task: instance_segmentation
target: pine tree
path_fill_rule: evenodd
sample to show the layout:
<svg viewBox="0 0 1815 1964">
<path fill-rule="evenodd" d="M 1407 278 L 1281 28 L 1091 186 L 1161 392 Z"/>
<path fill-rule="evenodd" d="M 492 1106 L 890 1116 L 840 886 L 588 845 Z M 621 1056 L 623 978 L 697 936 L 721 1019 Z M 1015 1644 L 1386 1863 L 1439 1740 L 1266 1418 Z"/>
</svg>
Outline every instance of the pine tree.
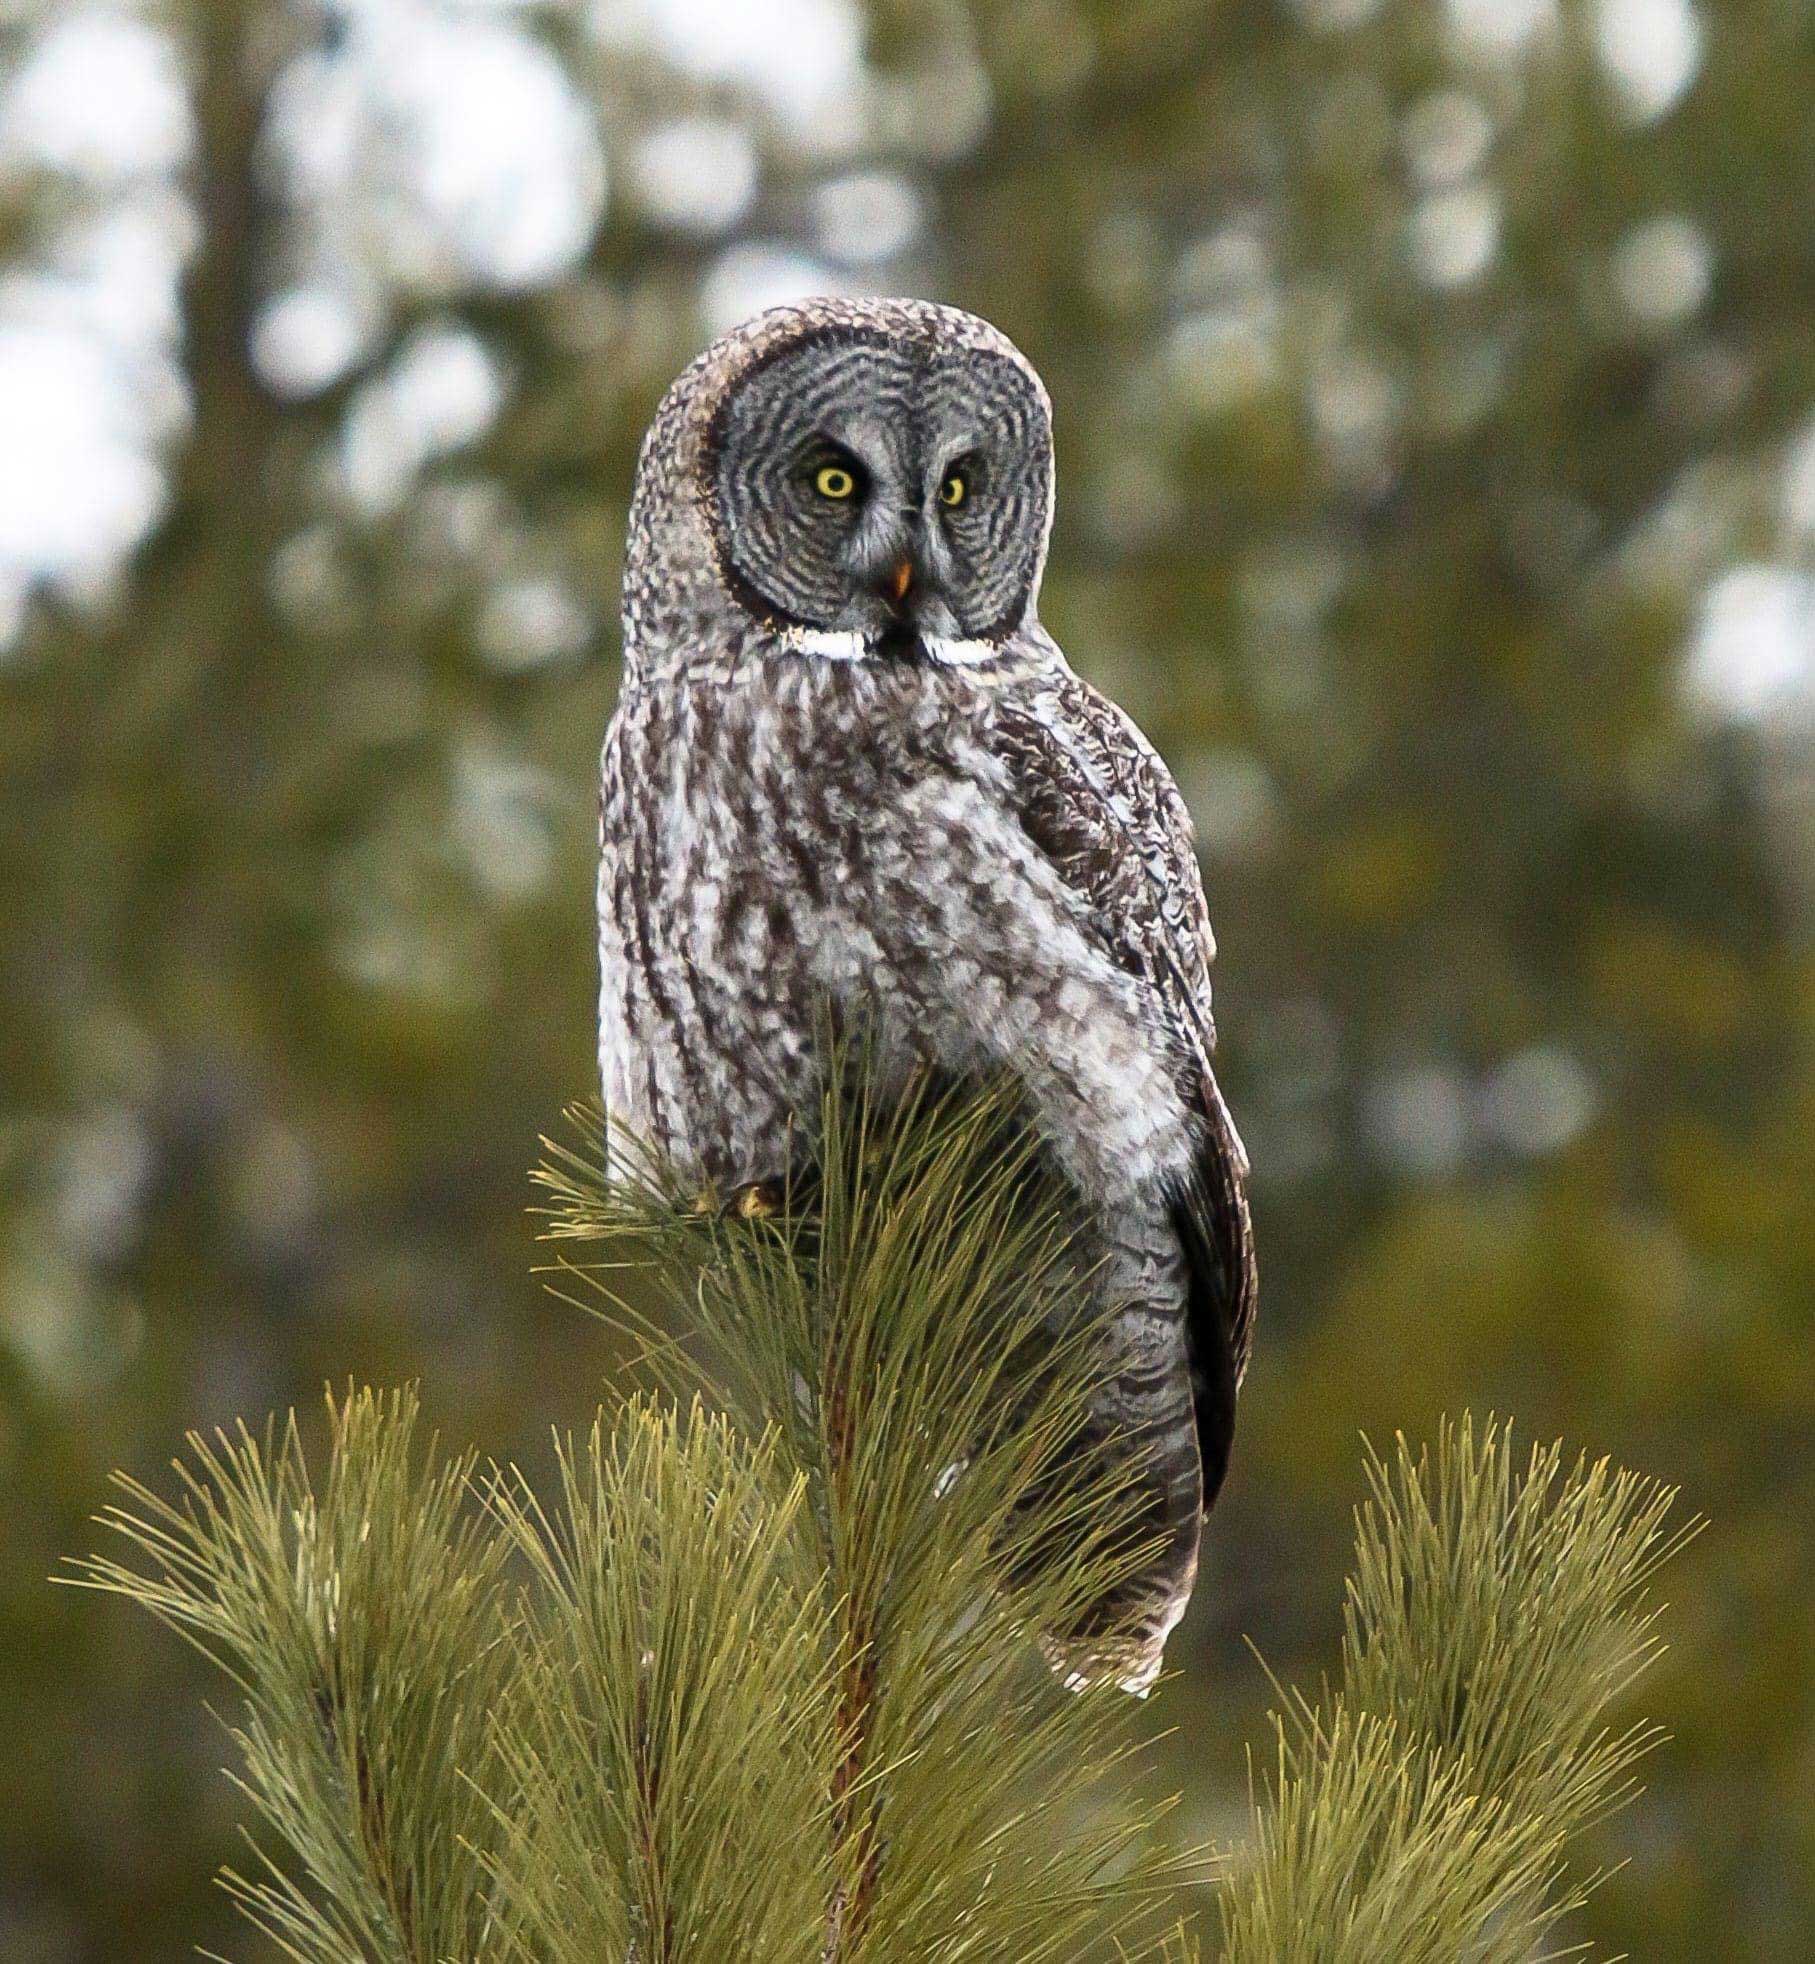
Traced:
<svg viewBox="0 0 1815 1964">
<path fill-rule="evenodd" d="M 212 1657 L 239 1690 L 236 1737 L 258 1864 L 222 1879 L 248 1916 L 300 1964 L 447 1964 L 447 1960 L 1002 1960 L 1198 1957 L 1187 1913 L 1213 1883 L 1214 1954 L 1234 1961 L 1527 1958 L 1592 1884 L 1572 1850 L 1580 1829 L 1626 1799 L 1654 1728 L 1616 1723 L 1612 1710 L 1656 1650 L 1647 1585 L 1674 1546 L 1666 1489 L 1547 1449 L 1518 1459 L 1506 1427 L 1446 1427 L 1432 1453 L 1370 1457 L 1338 1682 L 1315 1700 L 1282 1690 L 1270 1774 L 1256 1781 L 1251 1846 L 1225 1869 L 1168 1843 L 1163 1815 L 1120 1778 L 1139 1709 L 1054 1638 L 1138 1555 L 1114 1472 L 1082 1472 L 1067 1459 L 1089 1381 L 1093 1327 L 1062 1207 L 1007 1120 L 1007 1095 L 919 1092 L 885 1112 L 838 1070 L 817 1122 L 816 1176 L 759 1219 L 680 1187 L 657 1160 L 606 1166 L 596 1113 L 541 1168 L 561 1287 L 625 1323 L 624 1271 L 648 1267 L 694 1312 L 687 1348 L 649 1328 L 643 1384 L 560 1445 L 557 1492 L 423 1441 L 414 1390 L 332 1396 L 326 1471 L 312 1472 L 295 1419 L 191 1442 L 169 1499 L 131 1478 L 106 1516 L 135 1557 L 78 1561 L 76 1580 L 137 1601 Z"/>
</svg>

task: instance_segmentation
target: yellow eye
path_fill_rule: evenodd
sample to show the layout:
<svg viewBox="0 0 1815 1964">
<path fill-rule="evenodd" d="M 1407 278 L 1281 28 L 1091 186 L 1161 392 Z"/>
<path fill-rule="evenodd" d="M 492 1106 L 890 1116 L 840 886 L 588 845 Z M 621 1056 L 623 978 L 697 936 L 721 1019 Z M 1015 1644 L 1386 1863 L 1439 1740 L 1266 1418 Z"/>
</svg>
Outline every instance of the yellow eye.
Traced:
<svg viewBox="0 0 1815 1964">
<path fill-rule="evenodd" d="M 839 465 L 829 464 L 818 469 L 814 479 L 815 487 L 819 494 L 831 500 L 844 500 L 850 498 L 856 490 L 856 479 L 851 471 Z"/>
<path fill-rule="evenodd" d="M 940 488 L 940 498 L 942 503 L 949 507 L 957 507 L 963 503 L 968 493 L 967 481 L 962 473 L 954 472 L 947 476 Z"/>
</svg>

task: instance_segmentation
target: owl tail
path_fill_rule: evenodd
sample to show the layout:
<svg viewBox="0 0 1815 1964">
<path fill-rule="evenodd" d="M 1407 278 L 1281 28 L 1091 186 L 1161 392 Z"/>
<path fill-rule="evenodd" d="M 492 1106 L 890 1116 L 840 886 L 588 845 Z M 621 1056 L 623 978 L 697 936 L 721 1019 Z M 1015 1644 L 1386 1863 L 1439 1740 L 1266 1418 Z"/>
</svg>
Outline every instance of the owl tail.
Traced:
<svg viewBox="0 0 1815 1964">
<path fill-rule="evenodd" d="M 1045 1634 L 1040 1640 L 1040 1649 L 1048 1666 L 1069 1691 L 1081 1692 L 1105 1681 L 1136 1697 L 1146 1699 L 1163 1670 L 1166 1640 L 1188 1606 L 1195 1577 L 1196 1556 L 1170 1596 L 1154 1599 L 1139 1610 L 1127 1629 L 1102 1636 Z"/>
<path fill-rule="evenodd" d="M 1094 1452 L 1128 1457 L 1130 1515 L 1117 1529 L 1116 1542 L 1138 1552 L 1128 1569 L 1104 1595 L 1084 1608 L 1067 1629 L 1044 1632 L 1040 1646 L 1048 1664 L 1069 1688 L 1078 1691 L 1105 1680 L 1134 1695 L 1146 1697 L 1162 1671 L 1166 1641 L 1189 1605 L 1197 1573 L 1202 1512 L 1197 1443 L 1188 1408 L 1184 1427 L 1092 1440 Z"/>
<path fill-rule="evenodd" d="M 1188 1284 L 1182 1252 L 1169 1220 L 1125 1216 L 1079 1244 L 1103 1310 L 1095 1377 L 1076 1430 L 1028 1500 L 1009 1564 L 1010 1581 L 1031 1580 L 1072 1559 L 1104 1579 L 1093 1599 L 1084 1581 L 1058 1624 L 1040 1632 L 1040 1647 L 1054 1673 L 1075 1690 L 1105 1682 L 1145 1697 L 1162 1671 L 1166 1641 L 1189 1604 L 1196 1578 L 1206 1497 L 1195 1386 L 1187 1336 Z M 1101 1526 L 1093 1547 L 1080 1551 L 1081 1521 Z"/>
<path fill-rule="evenodd" d="M 1010 1584 L 1033 1581 L 1077 1551 L 1076 1513 L 1100 1490 L 1111 1522 L 1087 1562 L 1112 1577 L 1093 1599 L 1072 1603 L 1062 1624 L 1039 1632 L 1040 1647 L 1050 1667 L 1072 1690 L 1106 1682 L 1145 1697 L 1161 1672 L 1167 1639 L 1187 1608 L 1197 1576 L 1204 1489 L 1188 1371 L 1181 1358 L 1156 1372 L 1151 1341 L 1130 1352 L 1118 1317 L 1103 1382 L 1092 1399 L 1090 1415 L 1025 1508 L 1025 1531 L 1009 1552 Z M 1147 1337 L 1154 1335 L 1153 1318 L 1141 1315 Z"/>
</svg>

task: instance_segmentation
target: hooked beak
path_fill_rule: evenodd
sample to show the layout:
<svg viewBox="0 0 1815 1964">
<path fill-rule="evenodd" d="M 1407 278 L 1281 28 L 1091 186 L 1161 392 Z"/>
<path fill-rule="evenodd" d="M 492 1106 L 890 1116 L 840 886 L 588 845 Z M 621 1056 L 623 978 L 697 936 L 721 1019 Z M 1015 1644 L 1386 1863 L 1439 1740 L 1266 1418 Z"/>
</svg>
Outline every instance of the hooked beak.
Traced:
<svg viewBox="0 0 1815 1964">
<path fill-rule="evenodd" d="M 913 581 L 913 563 L 905 554 L 884 578 L 881 590 L 892 606 L 899 607 L 906 598 Z"/>
</svg>

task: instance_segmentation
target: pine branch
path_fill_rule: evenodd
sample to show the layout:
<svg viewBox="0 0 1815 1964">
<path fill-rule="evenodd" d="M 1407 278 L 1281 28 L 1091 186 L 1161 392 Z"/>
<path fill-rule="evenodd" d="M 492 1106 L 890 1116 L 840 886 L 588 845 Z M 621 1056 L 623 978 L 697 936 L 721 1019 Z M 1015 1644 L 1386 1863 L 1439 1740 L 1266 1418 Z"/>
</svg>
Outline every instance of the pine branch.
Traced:
<svg viewBox="0 0 1815 1964">
<path fill-rule="evenodd" d="M 687 1424 L 641 1400 L 561 1454 L 561 1510 L 553 1521 L 518 1474 L 499 1476 L 490 1503 L 530 1570 L 531 1588 L 516 1629 L 515 1660 L 522 1691 L 496 1741 L 514 1804 L 499 1820 L 498 1900 L 510 1908 L 502 1955 L 568 1961 L 744 1957 L 816 1963 L 833 1876 L 830 1800 L 839 1747 L 831 1720 L 831 1647 L 822 1580 L 801 1561 L 802 1482 L 783 1476 L 770 1450 L 694 1409 Z"/>
<path fill-rule="evenodd" d="M 748 1432 L 767 1432 L 810 1499 L 804 1518 L 833 1605 L 839 1762 L 831 1789 L 840 1878 L 827 1915 L 825 1957 L 1076 1958 L 1120 1927 L 1137 1928 L 1178 1878 L 1113 1799 L 1112 1655 L 1079 1696 L 1061 1694 L 1033 1664 L 1034 1640 L 1069 1630 L 1146 1551 L 1132 1536 L 1125 1472 L 1077 1456 L 1099 1322 L 1061 1195 L 1046 1183 L 1007 1087 L 961 1096 L 921 1081 L 898 1103 L 875 1099 L 867 1060 L 846 1049 L 804 1139 L 812 1169 L 767 1220 L 701 1201 L 628 1140 L 609 1174 L 598 1144 L 552 1148 L 541 1173 L 554 1237 L 603 1245 L 599 1261 L 561 1263 L 561 1282 L 632 1326 L 619 1281 L 635 1250 L 691 1291 L 698 1327 L 726 1366 L 718 1393 Z M 653 1368 L 689 1384 L 697 1367 L 655 1345 Z"/>
<path fill-rule="evenodd" d="M 775 1212 L 699 1196 L 627 1146 L 608 1170 L 596 1121 L 541 1169 L 564 1290 L 625 1321 L 624 1271 L 644 1267 L 720 1360 L 706 1408 L 698 1371 L 669 1340 L 649 1343 L 648 1369 L 677 1395 L 636 1395 L 559 1451 L 559 1490 L 544 1502 L 518 1473 L 417 1451 L 414 1393 L 357 1393 L 331 1405 L 326 1472 L 312 1478 L 293 1422 L 191 1442 L 172 1501 L 131 1480 L 107 1517 L 141 1565 L 91 1557 L 76 1579 L 140 1603 L 217 1661 L 241 1692 L 241 1783 L 272 1852 L 261 1871 L 225 1880 L 247 1914 L 298 1964 L 715 1964 L 729 1956 L 783 1964 L 1003 1964 L 1196 1956 L 1177 1909 L 1202 1862 L 1172 1859 L 1121 1775 L 1137 1707 L 1116 1691 L 1114 1649 L 1078 1643 L 1085 1612 L 1140 1558 L 1122 1473 L 1077 1445 L 1094 1369 L 1097 1316 L 1063 1196 L 1050 1186 L 1004 1087 L 964 1097 L 924 1082 L 882 1101 L 866 1057 L 845 1051 Z M 1667 1490 L 1551 1448 L 1516 1461 L 1507 1431 L 1461 1421 L 1426 1455 L 1370 1456 L 1338 1683 L 1316 1700 L 1282 1693 L 1269 1775 L 1258 1784 L 1251 1855 L 1220 1891 L 1218 1954 L 1230 1964 L 1531 1959 L 1596 1878 L 1578 1871 L 1576 1838 L 1633 1792 L 1633 1768 L 1659 1735 L 1612 1714 L 1657 1649 L 1650 1582 L 1686 1534 L 1666 1531 Z"/>
<path fill-rule="evenodd" d="M 1595 1881 L 1572 1873 L 1569 1849 L 1583 1830 L 1635 1795 L 1634 1768 L 1663 1736 L 1652 1724 L 1612 1727 L 1609 1713 L 1659 1652 L 1650 1581 L 1697 1528 L 1665 1529 L 1674 1491 L 1601 1462 L 1565 1468 L 1560 1447 L 1534 1449 L 1520 1466 L 1508 1427 L 1444 1425 L 1433 1456 L 1399 1442 L 1391 1464 L 1369 1450 L 1370 1501 L 1358 1512 L 1355 1568 L 1348 1587 L 1341 1684 L 1317 1705 L 1292 1696 L 1276 1720 L 1276 1769 L 1256 1819 L 1256 1860 L 1222 1897 L 1223 1953 L 1231 1960 L 1443 1959 L 1528 1960 Z"/>
<path fill-rule="evenodd" d="M 425 1467 L 415 1445 L 418 1399 L 408 1390 L 330 1400 L 331 1452 L 319 1493 L 310 1478 L 295 1422 L 189 1439 L 190 1460 L 176 1462 L 180 1498 L 169 1502 L 123 1474 L 116 1479 L 130 1502 L 100 1517 L 151 1563 L 151 1574 L 100 1556 L 75 1563 L 80 1583 L 136 1601 L 218 1663 L 244 1694 L 244 1718 L 233 1734 L 244 1763 L 239 1785 L 288 1857 L 259 1876 L 223 1878 L 242 1908 L 291 1957 L 309 1964 L 363 1960 L 421 1964 L 477 1954 L 485 1924 L 490 1720 L 509 1710 L 517 1686 L 504 1636 L 500 1580 L 505 1544 L 485 1534 L 464 1501 L 471 1458 Z"/>
</svg>

